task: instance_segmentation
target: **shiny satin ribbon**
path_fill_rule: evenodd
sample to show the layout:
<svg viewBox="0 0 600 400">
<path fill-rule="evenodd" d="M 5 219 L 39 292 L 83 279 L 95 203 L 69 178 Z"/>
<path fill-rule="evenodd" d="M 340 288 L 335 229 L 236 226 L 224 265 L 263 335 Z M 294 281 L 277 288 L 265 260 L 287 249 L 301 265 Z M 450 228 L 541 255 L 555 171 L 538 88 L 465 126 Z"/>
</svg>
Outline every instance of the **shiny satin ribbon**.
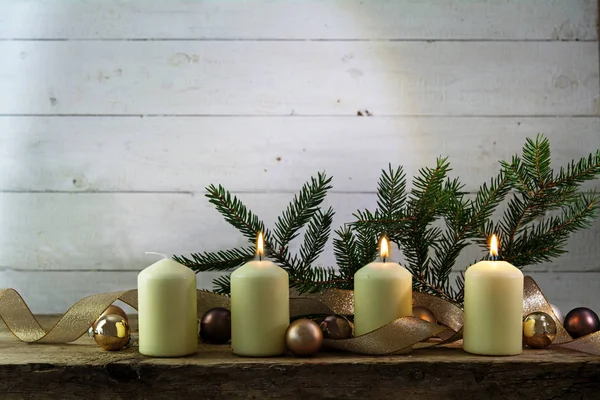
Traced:
<svg viewBox="0 0 600 400">
<path fill-rule="evenodd" d="M 376 330 L 360 336 L 341 340 L 325 340 L 324 345 L 330 348 L 364 354 L 376 355 L 406 353 L 413 349 L 428 347 L 452 342 L 462 338 L 463 314 L 462 310 L 453 304 L 428 294 L 413 292 L 413 305 L 425 307 L 435 315 L 440 324 L 435 324 L 412 317 L 402 317 Z M 0 294 L 0 315 L 11 332 L 19 339 L 26 342 L 53 343 L 64 343 L 76 340 L 81 337 L 104 311 L 118 299 L 137 310 L 137 290 L 132 290 L 92 295 L 76 302 L 55 324 L 50 330 L 46 331 L 41 327 L 20 295 L 14 289 L 1 289 Z M 593 354 L 600 355 L 600 332 L 595 333 L 573 340 L 559 321 L 540 289 L 531 277 L 525 277 L 524 288 L 524 315 L 537 311 L 542 311 L 554 317 L 557 327 L 557 334 L 553 345 Z M 293 290 L 290 294 L 290 316 L 295 317 L 306 315 L 325 314 L 352 315 L 354 311 L 353 291 L 333 289 L 314 294 L 300 294 Z M 199 318 L 210 308 L 219 307 L 230 308 L 230 297 L 206 291 L 198 290 L 197 297 Z M 438 335 L 437 340 L 428 340 Z"/>
</svg>

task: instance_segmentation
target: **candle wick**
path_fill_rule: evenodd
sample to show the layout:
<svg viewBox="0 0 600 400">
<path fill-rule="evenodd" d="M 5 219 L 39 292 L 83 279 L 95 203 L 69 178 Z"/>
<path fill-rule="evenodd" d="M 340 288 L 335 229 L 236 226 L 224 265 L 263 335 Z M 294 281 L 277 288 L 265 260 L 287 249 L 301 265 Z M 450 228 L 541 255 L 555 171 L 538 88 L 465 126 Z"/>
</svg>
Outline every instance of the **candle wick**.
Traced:
<svg viewBox="0 0 600 400">
<path fill-rule="evenodd" d="M 145 254 L 150 255 L 157 255 L 162 257 L 166 259 L 167 258 L 169 257 L 165 254 L 156 252 L 145 252 Z"/>
<path fill-rule="evenodd" d="M 387 257 L 383 256 L 382 258 L 382 262 L 385 263 L 386 263 Z"/>
<path fill-rule="evenodd" d="M 262 254 L 260 254 L 258 255 L 259 261 L 262 261 Z"/>
</svg>

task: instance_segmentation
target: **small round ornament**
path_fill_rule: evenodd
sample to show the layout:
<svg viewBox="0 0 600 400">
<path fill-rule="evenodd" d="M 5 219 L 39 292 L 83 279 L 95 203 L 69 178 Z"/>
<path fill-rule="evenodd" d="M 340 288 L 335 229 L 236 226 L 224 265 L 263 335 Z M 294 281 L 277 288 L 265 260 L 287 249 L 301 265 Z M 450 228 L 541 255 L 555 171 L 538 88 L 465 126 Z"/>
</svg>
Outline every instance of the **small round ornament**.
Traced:
<svg viewBox="0 0 600 400">
<path fill-rule="evenodd" d="M 324 339 L 346 339 L 352 337 L 352 327 L 350 323 L 347 319 L 337 315 L 329 315 L 319 324 L 323 334 Z"/>
<path fill-rule="evenodd" d="M 523 323 L 523 340 L 524 344 L 533 349 L 543 349 L 550 345 L 556 336 L 557 329 L 554 319 L 549 315 L 543 312 L 533 312 L 526 316 Z"/>
<path fill-rule="evenodd" d="M 321 347 L 323 340 L 323 334 L 320 327 L 313 321 L 305 318 L 293 321 L 289 326 L 285 333 L 285 343 L 289 350 L 296 356 L 309 356 L 317 352 Z"/>
<path fill-rule="evenodd" d="M 428 308 L 421 306 L 416 306 L 412 308 L 413 314 L 413 316 L 428 322 L 435 324 L 437 323 L 437 320 L 435 316 Z"/>
<path fill-rule="evenodd" d="M 200 322 L 200 336 L 204 342 L 215 344 L 223 344 L 228 342 L 231 338 L 231 314 L 229 309 L 218 307 L 207 310 Z"/>
<path fill-rule="evenodd" d="M 90 328 L 90 333 L 98 345 L 105 350 L 113 351 L 121 349 L 130 343 L 130 329 L 128 321 L 120 315 L 114 314 L 108 314 L 100 317 L 95 324 L 95 328 Z"/>
<path fill-rule="evenodd" d="M 550 304 L 551 308 L 552 308 L 555 315 L 560 323 L 563 324 L 564 322 L 564 317 L 560 309 L 556 306 L 552 304 Z"/>
<path fill-rule="evenodd" d="M 565 317 L 564 322 L 564 326 L 568 333 L 574 338 L 578 338 L 597 331 L 600 330 L 600 319 L 595 312 L 588 308 L 583 307 L 579 307 L 570 311 Z"/>
<path fill-rule="evenodd" d="M 113 304 L 108 307 L 94 323 L 91 327 L 95 329 L 98 321 L 102 317 L 106 315 L 112 314 L 121 316 L 124 319 L 128 321 L 128 317 L 124 310 L 116 305 Z"/>
</svg>

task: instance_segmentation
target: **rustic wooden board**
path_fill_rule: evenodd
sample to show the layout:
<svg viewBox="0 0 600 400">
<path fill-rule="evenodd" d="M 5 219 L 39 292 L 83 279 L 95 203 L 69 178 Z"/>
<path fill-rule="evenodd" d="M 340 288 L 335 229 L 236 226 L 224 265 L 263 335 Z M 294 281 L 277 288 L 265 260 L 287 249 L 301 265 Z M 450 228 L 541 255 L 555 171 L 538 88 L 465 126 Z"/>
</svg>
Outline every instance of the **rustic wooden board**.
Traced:
<svg viewBox="0 0 600 400">
<path fill-rule="evenodd" d="M 170 254 L 186 254 L 203 250 L 211 251 L 232 247 L 245 247 L 248 243 L 237 230 L 228 225 L 202 194 L 133 193 L 77 194 L 49 193 L 1 193 L 0 200 L 3 212 L 2 229 L 8 233 L 0 236 L 0 248 L 4 249 L 0 266 L 23 269 L 39 269 L 68 270 L 74 269 L 115 270 L 140 269 L 148 265 L 149 257 L 143 254 L 149 250 Z M 550 264 L 553 271 L 600 271 L 597 245 L 600 232 L 600 218 L 594 222 L 593 228 L 578 232 L 568 244 L 569 255 Z M 239 198 L 270 227 L 293 197 L 293 193 L 242 193 Z M 326 198 L 325 205 L 331 205 L 336 211 L 333 228 L 354 220 L 352 214 L 358 209 L 375 208 L 376 198 L 373 194 L 353 193 L 332 193 Z M 474 247 L 462 253 L 457 266 L 465 267 L 483 255 L 481 248 Z M 330 241 L 320 262 L 329 265 L 336 265 Z M 302 240 L 293 242 L 292 251 L 299 249 Z M 402 261 L 401 254 L 396 251 L 395 258 Z"/>
<path fill-rule="evenodd" d="M 470 355 L 455 347 L 419 350 L 407 356 L 390 356 L 376 357 L 324 352 L 310 358 L 279 357 L 269 358 L 241 358 L 231 354 L 229 346 L 199 345 L 199 351 L 195 356 L 171 359 L 154 359 L 140 355 L 135 347 L 117 352 L 107 352 L 100 349 L 88 337 L 67 345 L 30 345 L 20 342 L 9 334 L 4 326 L 0 324 L 0 392 L 4 398 L 15 399 L 47 398 L 74 399 L 86 398 L 135 399 L 170 399 L 176 397 L 223 399 L 319 398 L 330 399 L 398 398 L 425 399 L 479 399 L 483 398 L 514 399 L 528 398 L 595 399 L 600 389 L 600 357 L 566 350 L 525 350 L 523 354 L 515 357 L 485 357 Z M 46 325 L 51 320 L 43 318 Z"/>
<path fill-rule="evenodd" d="M 510 160 L 513 155 L 520 153 L 526 137 L 534 137 L 540 131 L 550 139 L 555 169 L 600 148 L 600 117 L 568 118 L 497 117 L 493 118 L 395 117 L 357 117 L 349 118 L 327 117 L 165 117 L 161 118 L 83 117 L 0 117 L 0 191 L 113 191 L 202 192 L 209 183 L 219 183 L 233 191 L 297 191 L 309 177 L 322 170 L 334 177 L 334 191 L 374 192 L 381 170 L 390 163 L 403 166 L 408 177 L 416 176 L 419 168 L 435 165 L 436 156 L 448 156 L 453 168 L 452 175 L 460 177 L 467 191 L 476 191 L 480 185 L 498 173 L 498 159 Z M 598 182 L 585 187 L 599 187 Z"/>
<path fill-rule="evenodd" d="M 292 2 L 284 1 L 220 2 L 216 1 L 194 2 L 180 0 L 165 2 L 139 0 L 123 2 L 117 1 L 54 2 L 3 0 L 0 16 L 0 38 L 19 39 L 172 39 L 177 38 L 200 39 L 210 38 L 225 39 L 380 39 L 507 40 L 593 40 L 597 38 L 595 26 L 596 0 L 544 1 L 479 1 L 447 0 L 401 1 L 371 0 L 367 2 L 355 0 L 299 1 Z"/>
<path fill-rule="evenodd" d="M 0 66 L 0 114 L 226 115 L 333 115 L 356 116 L 359 111 L 376 115 L 516 115 L 547 116 L 600 115 L 598 45 L 594 42 L 358 42 L 297 41 L 293 42 L 235 41 L 170 41 L 166 42 L 144 41 L 95 42 L 67 41 L 0 41 L 0 52 L 5 60 Z"/>
</svg>

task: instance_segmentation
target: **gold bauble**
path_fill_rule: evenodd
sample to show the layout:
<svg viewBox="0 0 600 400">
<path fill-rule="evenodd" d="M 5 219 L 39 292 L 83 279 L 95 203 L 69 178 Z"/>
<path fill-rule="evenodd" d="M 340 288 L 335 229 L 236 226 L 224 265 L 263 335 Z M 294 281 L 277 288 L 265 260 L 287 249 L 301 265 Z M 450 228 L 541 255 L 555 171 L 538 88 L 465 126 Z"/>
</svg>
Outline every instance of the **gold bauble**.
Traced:
<svg viewBox="0 0 600 400">
<path fill-rule="evenodd" d="M 309 356 L 319 351 L 323 341 L 323 334 L 318 324 L 311 320 L 307 319 L 298 319 L 291 323 L 285 333 L 285 343 L 289 350 L 296 356 Z"/>
<path fill-rule="evenodd" d="M 435 324 L 437 323 L 437 320 L 435 316 L 428 308 L 421 306 L 416 306 L 412 308 L 413 312 L 413 316 L 425 321 Z"/>
<path fill-rule="evenodd" d="M 523 324 L 523 343 L 529 347 L 535 349 L 543 349 L 550 345 L 555 338 L 557 330 L 555 321 L 551 316 L 543 312 L 533 312 L 525 317 Z"/>
<path fill-rule="evenodd" d="M 109 314 L 101 316 L 96 322 L 94 327 L 91 331 L 96 342 L 101 348 L 111 351 L 119 350 L 129 344 L 130 340 L 130 328 L 127 320 L 120 315 L 114 314 Z"/>
<path fill-rule="evenodd" d="M 116 305 L 112 304 L 105 310 L 92 326 L 94 330 L 99 319 L 106 315 L 113 314 L 121 316 L 124 319 L 128 321 L 128 317 L 124 310 Z"/>
</svg>

